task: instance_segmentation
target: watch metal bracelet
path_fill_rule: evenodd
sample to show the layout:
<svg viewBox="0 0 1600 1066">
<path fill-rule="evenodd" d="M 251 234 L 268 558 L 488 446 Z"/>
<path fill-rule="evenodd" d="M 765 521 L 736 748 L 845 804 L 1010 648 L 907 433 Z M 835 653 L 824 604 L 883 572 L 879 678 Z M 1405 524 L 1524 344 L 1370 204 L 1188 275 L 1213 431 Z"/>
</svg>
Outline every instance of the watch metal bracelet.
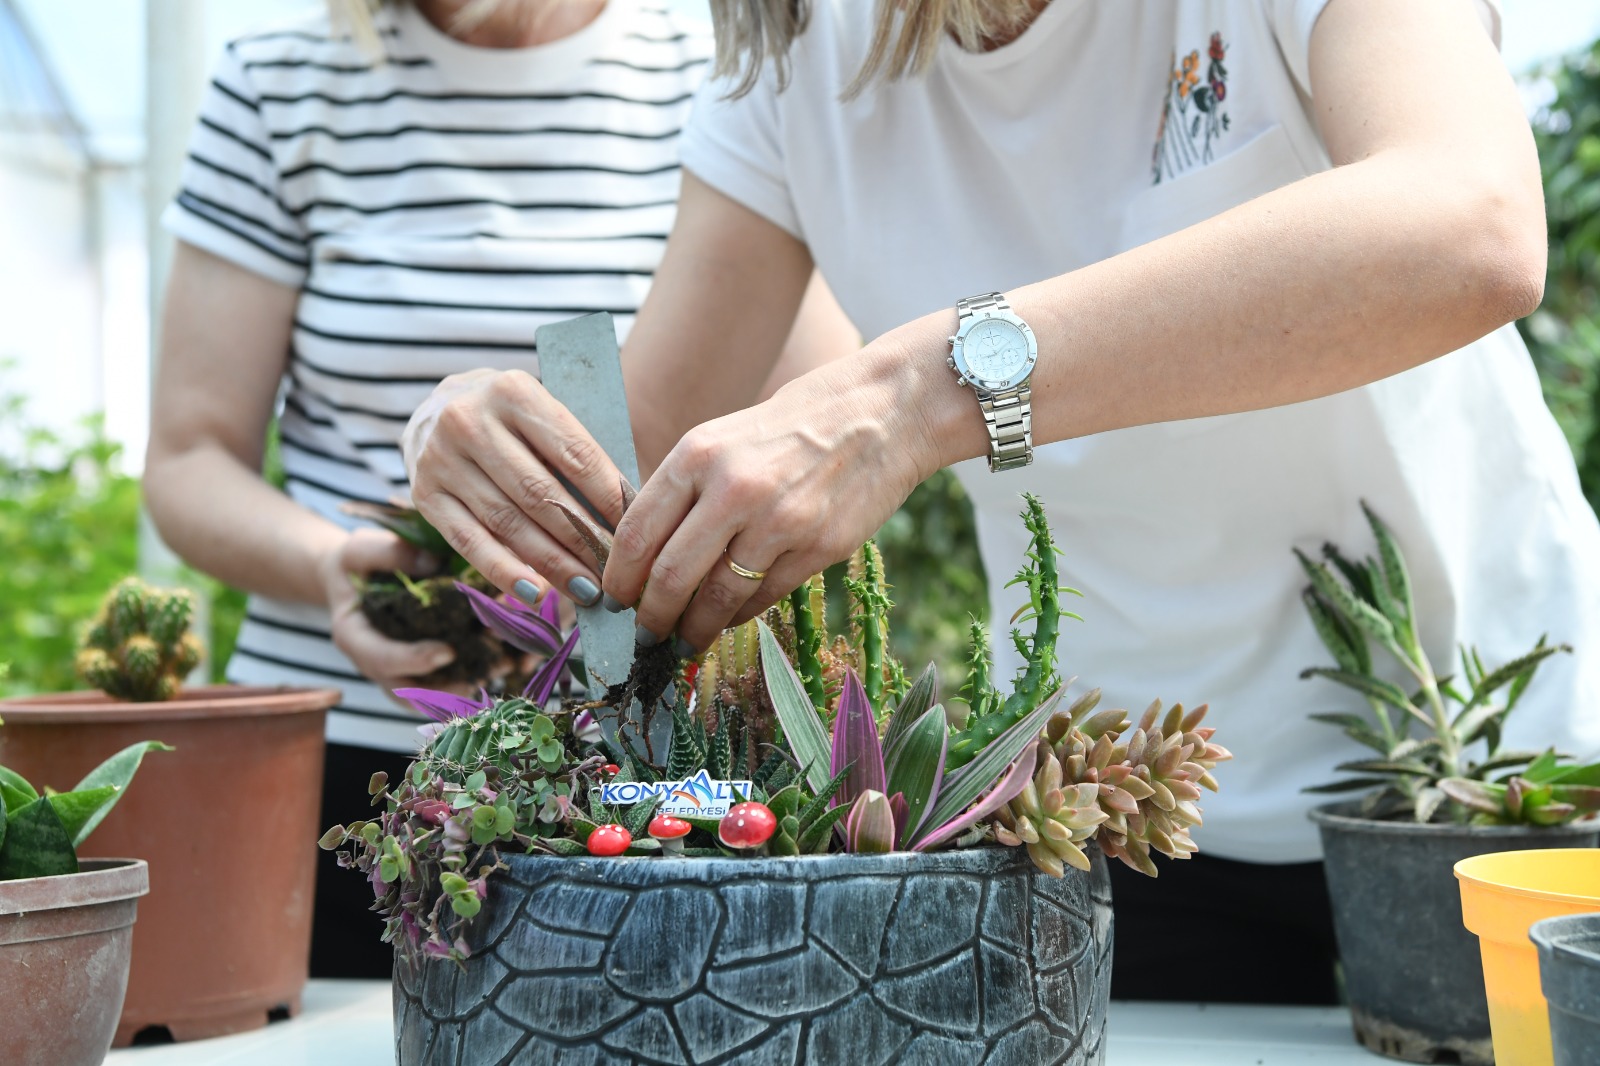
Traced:
<svg viewBox="0 0 1600 1066">
<path fill-rule="evenodd" d="M 1033 456 L 1031 428 L 1031 391 L 1025 383 L 1012 389 L 993 392 L 974 387 L 985 421 L 990 440 L 989 466 L 992 473 L 1024 467 L 1031 464 Z M 963 325 L 977 313 L 989 310 L 1010 311 L 1011 307 L 1000 292 L 992 292 L 960 300 L 957 305 L 959 325 Z"/>
</svg>

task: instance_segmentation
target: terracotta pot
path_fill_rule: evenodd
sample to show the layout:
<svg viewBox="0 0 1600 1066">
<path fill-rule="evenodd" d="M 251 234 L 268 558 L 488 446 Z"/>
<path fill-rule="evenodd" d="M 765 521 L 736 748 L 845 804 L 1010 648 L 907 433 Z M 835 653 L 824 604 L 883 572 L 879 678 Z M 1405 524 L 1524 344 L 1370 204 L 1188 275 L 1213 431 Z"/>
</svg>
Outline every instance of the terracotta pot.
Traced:
<svg viewBox="0 0 1600 1066">
<path fill-rule="evenodd" d="M 164 1027 L 176 1041 L 206 1038 L 265 1026 L 270 1013 L 296 1015 L 308 970 L 326 710 L 338 701 L 337 690 L 225 687 L 187 689 L 177 700 L 161 703 L 118 703 L 99 693 L 70 693 L 0 701 L 0 761 L 37 785 L 67 790 L 108 755 L 143 739 L 162 740 L 177 750 L 148 755 L 127 794 L 84 845 L 85 855 L 133 854 L 148 861 L 150 889 L 134 939 L 131 977 L 115 1043 L 124 1047 L 146 1028 Z"/>
<path fill-rule="evenodd" d="M 97 1066 L 106 1058 L 127 988 L 133 928 L 138 898 L 148 891 L 147 867 L 144 861 L 121 859 L 83 861 L 79 874 L 0 881 L 0 1021 L 0 1047 L 4 1047 L 7 1066 Z"/>
</svg>

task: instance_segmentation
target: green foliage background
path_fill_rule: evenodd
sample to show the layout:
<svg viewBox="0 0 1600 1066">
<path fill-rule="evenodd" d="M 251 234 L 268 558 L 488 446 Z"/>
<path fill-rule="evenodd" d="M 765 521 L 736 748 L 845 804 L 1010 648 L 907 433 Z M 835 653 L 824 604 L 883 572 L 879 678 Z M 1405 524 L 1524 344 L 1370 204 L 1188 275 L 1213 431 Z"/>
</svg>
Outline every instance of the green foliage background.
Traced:
<svg viewBox="0 0 1600 1066">
<path fill-rule="evenodd" d="M 77 631 L 94 612 L 104 591 L 137 566 L 138 482 L 121 471 L 118 447 L 106 438 L 97 420 L 86 423 L 76 435 L 58 436 L 29 424 L 24 399 L 8 392 L 0 364 L 0 425 L 9 444 L 0 443 L 0 662 L 11 661 L 9 676 L 0 672 L 0 695 L 73 688 L 72 663 Z M 1550 248 L 1548 286 L 1540 309 L 1519 324 L 1543 381 L 1546 398 L 1574 450 L 1589 501 L 1600 509 L 1600 303 L 1600 45 L 1553 63 L 1543 72 L 1555 89 L 1555 99 L 1534 119 L 1546 193 Z M 986 584 L 976 548 L 972 509 L 954 476 L 944 471 L 917 489 L 879 535 L 897 609 L 895 650 L 907 663 L 937 661 L 950 678 L 961 677 L 968 617 L 986 617 Z M 225 663 L 242 616 L 243 596 L 195 574 L 187 583 L 209 594 L 213 675 Z"/>
</svg>

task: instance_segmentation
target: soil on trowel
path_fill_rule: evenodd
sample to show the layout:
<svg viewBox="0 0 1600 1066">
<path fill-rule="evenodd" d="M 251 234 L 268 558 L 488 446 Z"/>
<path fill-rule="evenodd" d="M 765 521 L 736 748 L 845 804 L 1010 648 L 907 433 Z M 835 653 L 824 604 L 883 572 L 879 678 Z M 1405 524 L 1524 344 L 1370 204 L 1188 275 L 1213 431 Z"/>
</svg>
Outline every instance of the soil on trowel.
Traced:
<svg viewBox="0 0 1600 1066">
<path fill-rule="evenodd" d="M 412 583 L 423 593 L 426 603 L 390 573 L 375 573 L 367 576 L 361 602 L 362 613 L 378 632 L 394 640 L 406 642 L 437 640 L 452 646 L 457 657 L 447 665 L 418 680 L 425 686 L 455 684 L 484 685 L 511 667 L 510 650 L 478 621 L 466 596 L 455 587 L 456 577 L 447 575 L 418 580 Z M 492 595 L 495 591 L 474 574 L 467 580 Z"/>
<path fill-rule="evenodd" d="M 672 641 L 664 641 L 647 648 L 638 648 L 628 678 L 607 688 L 604 704 L 611 709 L 609 713 L 621 717 L 636 701 L 646 710 L 641 735 L 647 746 L 651 722 L 655 714 L 671 714 L 670 710 L 661 707 L 662 699 L 676 679 L 682 662 L 674 651 Z M 647 751 L 647 762 L 655 764 L 664 762 L 665 752 Z"/>
</svg>

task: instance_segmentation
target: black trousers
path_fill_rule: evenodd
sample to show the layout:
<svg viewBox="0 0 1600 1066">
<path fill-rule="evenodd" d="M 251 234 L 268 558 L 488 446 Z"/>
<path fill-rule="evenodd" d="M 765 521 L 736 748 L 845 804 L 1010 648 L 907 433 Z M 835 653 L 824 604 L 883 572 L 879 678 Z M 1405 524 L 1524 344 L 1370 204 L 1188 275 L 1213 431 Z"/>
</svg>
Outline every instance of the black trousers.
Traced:
<svg viewBox="0 0 1600 1066">
<path fill-rule="evenodd" d="M 1312 1005 L 1337 1005 L 1336 946 L 1329 900 L 1321 862 L 1279 865 L 1248 863 L 1199 855 L 1185 861 L 1167 861 L 1158 856 L 1159 878 L 1149 878 L 1116 861 L 1110 863 L 1115 921 L 1112 996 L 1118 999 Z"/>
<path fill-rule="evenodd" d="M 374 899 L 370 885 L 360 871 L 338 868 L 335 853 L 318 851 L 310 969 L 312 977 L 389 979 L 392 971 L 393 949 L 381 940 L 383 921 L 370 910 Z M 411 758 L 404 753 L 329 743 L 325 754 L 320 832 L 334 825 L 367 819 L 374 811 L 366 788 L 373 772 L 386 771 L 391 781 L 401 780 Z"/>
</svg>

